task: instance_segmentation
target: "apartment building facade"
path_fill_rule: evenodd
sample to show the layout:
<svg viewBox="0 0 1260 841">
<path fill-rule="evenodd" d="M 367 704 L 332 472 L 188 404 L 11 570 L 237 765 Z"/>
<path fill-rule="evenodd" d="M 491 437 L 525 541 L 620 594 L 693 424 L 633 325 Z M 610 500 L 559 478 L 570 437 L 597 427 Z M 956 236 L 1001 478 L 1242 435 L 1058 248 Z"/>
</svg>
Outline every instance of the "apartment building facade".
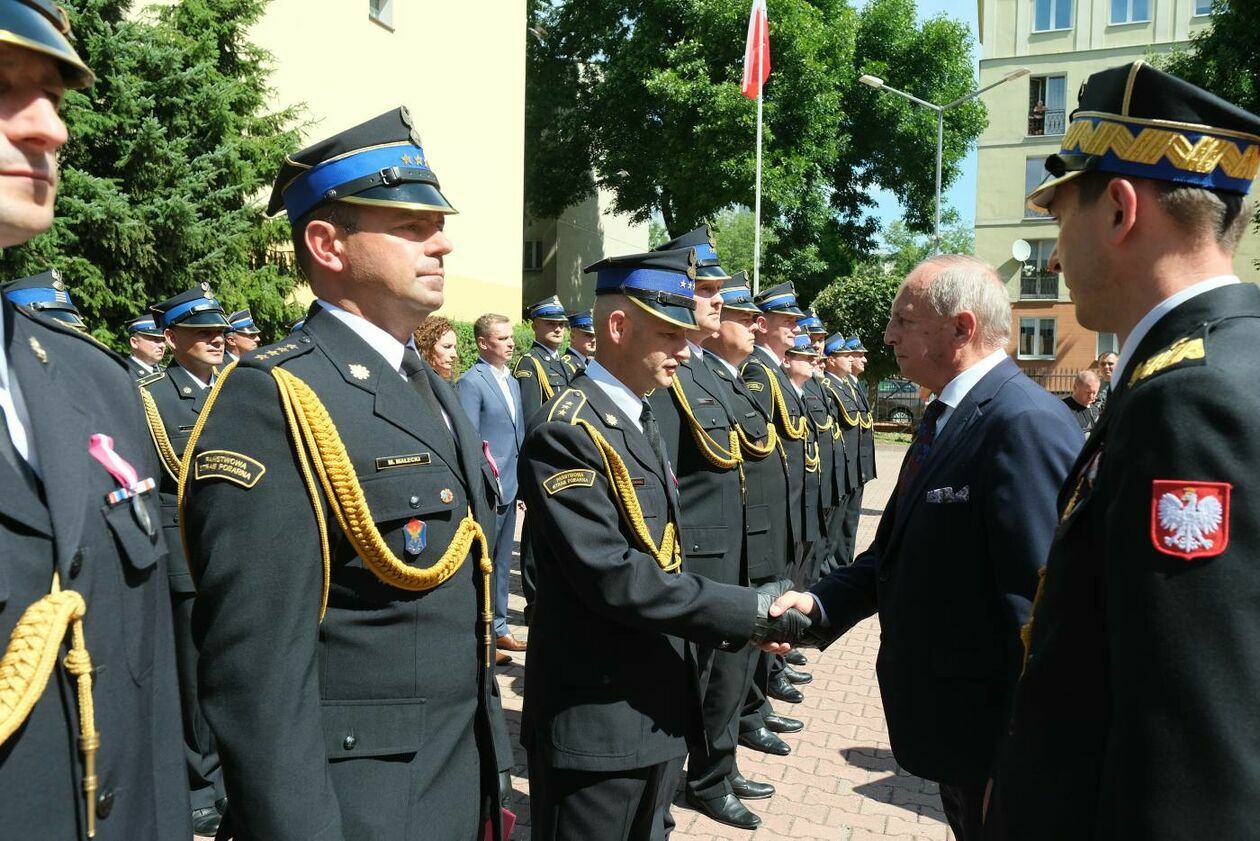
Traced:
<svg viewBox="0 0 1260 841">
<path fill-rule="evenodd" d="M 1086 367 L 1103 351 L 1116 349 L 1116 337 L 1082 328 L 1061 276 L 1045 268 L 1058 232 L 1053 220 L 1026 207 L 1023 198 L 1043 178 L 1045 157 L 1057 152 L 1082 83 L 1094 72 L 1185 46 L 1194 34 L 1211 24 L 1211 0 L 978 0 L 981 45 L 980 84 L 984 86 L 1019 68 L 1028 68 L 1031 75 L 986 93 L 990 122 L 978 142 L 976 255 L 997 267 L 1009 288 L 1013 310 L 1012 356 L 1029 372 L 1072 371 Z M 1260 254 L 1260 237 L 1249 231 L 1235 263 L 1243 280 L 1260 282 L 1255 263 Z"/>
</svg>

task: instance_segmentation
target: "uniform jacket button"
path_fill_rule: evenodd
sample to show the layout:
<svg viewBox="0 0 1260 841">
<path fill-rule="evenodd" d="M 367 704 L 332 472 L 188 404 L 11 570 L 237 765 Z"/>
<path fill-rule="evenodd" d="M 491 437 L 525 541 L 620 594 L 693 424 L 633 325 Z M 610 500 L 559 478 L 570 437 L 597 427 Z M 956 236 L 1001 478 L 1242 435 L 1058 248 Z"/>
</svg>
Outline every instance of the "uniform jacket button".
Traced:
<svg viewBox="0 0 1260 841">
<path fill-rule="evenodd" d="M 352 735 L 347 735 L 343 741 L 343 749 L 348 751 L 353 750 L 357 743 L 357 739 Z"/>
<path fill-rule="evenodd" d="M 108 789 L 98 795 L 96 807 L 97 817 L 102 820 L 108 818 L 113 809 L 115 795 L 113 789 Z"/>
<path fill-rule="evenodd" d="M 409 499 L 409 503 L 412 508 L 418 508 L 421 502 L 420 497 L 416 495 L 412 495 Z"/>
<path fill-rule="evenodd" d="M 77 549 L 72 557 L 69 573 L 72 578 L 77 578 L 81 572 L 83 563 L 83 557 L 84 553 L 82 548 Z"/>
</svg>

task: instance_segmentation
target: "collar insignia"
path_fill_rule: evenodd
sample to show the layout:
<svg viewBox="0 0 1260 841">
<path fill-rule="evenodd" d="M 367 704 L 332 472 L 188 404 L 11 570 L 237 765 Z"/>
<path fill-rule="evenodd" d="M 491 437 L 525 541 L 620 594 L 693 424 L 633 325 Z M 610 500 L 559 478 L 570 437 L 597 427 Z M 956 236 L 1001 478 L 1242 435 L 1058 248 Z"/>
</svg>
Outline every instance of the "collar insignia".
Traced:
<svg viewBox="0 0 1260 841">
<path fill-rule="evenodd" d="M 29 339 L 29 344 L 33 353 L 41 363 L 47 364 L 48 360 L 48 357 L 46 352 L 36 337 L 32 336 Z"/>
<path fill-rule="evenodd" d="M 366 380 L 370 378 L 370 370 L 364 365 L 356 363 L 352 363 L 348 365 L 349 372 L 356 380 Z"/>
<path fill-rule="evenodd" d="M 618 420 L 615 414 L 611 413 L 607 413 L 603 416 L 605 421 L 609 426 L 616 427 L 618 426 Z"/>
</svg>

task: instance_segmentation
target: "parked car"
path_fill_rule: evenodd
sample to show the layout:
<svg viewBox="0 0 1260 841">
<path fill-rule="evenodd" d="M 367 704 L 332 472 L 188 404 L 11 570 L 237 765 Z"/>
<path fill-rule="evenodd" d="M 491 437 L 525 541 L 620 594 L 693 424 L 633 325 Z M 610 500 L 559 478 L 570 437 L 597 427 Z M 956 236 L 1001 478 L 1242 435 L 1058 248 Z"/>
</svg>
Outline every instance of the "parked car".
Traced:
<svg viewBox="0 0 1260 841">
<path fill-rule="evenodd" d="M 913 427 L 922 416 L 925 405 L 918 385 L 903 378 L 889 378 L 880 382 L 877 391 L 875 416 L 877 420 L 888 421 Z"/>
</svg>

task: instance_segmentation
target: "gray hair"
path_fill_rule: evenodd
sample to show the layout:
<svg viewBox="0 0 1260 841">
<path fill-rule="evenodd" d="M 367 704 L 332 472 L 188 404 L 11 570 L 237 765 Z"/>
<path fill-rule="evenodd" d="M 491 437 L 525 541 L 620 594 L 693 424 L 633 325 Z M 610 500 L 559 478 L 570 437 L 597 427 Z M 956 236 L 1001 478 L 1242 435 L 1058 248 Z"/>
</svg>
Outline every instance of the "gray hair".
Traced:
<svg viewBox="0 0 1260 841">
<path fill-rule="evenodd" d="M 1101 379 L 1095 371 L 1088 369 L 1083 369 L 1078 372 L 1075 378 L 1075 385 L 1101 384 Z"/>
<path fill-rule="evenodd" d="M 936 314 L 946 317 L 953 317 L 964 311 L 972 312 L 976 317 L 981 341 L 988 348 L 1003 348 L 1008 344 L 1011 334 L 1011 304 L 1006 288 L 993 268 L 979 259 L 967 255 L 947 254 L 929 258 L 921 263 L 920 267 L 935 267 L 939 269 L 926 289 L 926 300 Z"/>
</svg>

